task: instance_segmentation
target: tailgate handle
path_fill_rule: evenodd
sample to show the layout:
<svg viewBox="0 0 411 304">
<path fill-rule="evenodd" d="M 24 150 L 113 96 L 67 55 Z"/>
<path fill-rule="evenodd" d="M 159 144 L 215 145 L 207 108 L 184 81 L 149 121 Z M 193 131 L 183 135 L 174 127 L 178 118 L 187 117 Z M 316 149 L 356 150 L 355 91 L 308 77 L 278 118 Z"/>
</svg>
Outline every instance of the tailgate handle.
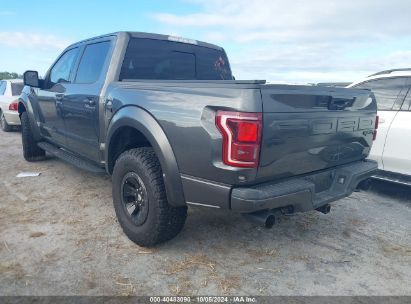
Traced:
<svg viewBox="0 0 411 304">
<path fill-rule="evenodd" d="M 342 110 L 348 107 L 351 107 L 353 104 L 355 100 L 355 98 L 350 99 L 342 98 L 334 98 L 332 97 L 329 103 L 328 108 L 330 110 Z"/>
</svg>

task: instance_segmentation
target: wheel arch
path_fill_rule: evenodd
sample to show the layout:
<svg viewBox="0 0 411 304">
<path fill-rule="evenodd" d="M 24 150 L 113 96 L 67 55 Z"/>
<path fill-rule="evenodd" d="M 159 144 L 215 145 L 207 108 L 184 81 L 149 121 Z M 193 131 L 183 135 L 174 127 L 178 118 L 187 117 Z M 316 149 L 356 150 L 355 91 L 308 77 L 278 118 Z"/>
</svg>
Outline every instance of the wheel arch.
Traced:
<svg viewBox="0 0 411 304">
<path fill-rule="evenodd" d="M 26 112 L 29 118 L 30 124 L 31 127 L 33 131 L 33 135 L 36 141 L 41 141 L 41 136 L 39 127 L 36 120 L 36 116 L 35 115 L 29 98 L 28 97 L 24 97 L 22 94 L 19 98 L 18 108 L 19 118 L 23 114 L 21 113 Z"/>
<path fill-rule="evenodd" d="M 25 104 L 24 103 L 20 98 L 19 100 L 18 107 L 18 112 L 20 117 L 22 113 L 27 111 L 26 108 Z"/>
<path fill-rule="evenodd" d="M 123 152 L 132 148 L 147 146 L 151 146 L 159 159 L 163 174 L 167 198 L 171 206 L 186 206 L 181 178 L 176 159 L 174 153 L 166 135 L 158 122 L 147 111 L 135 106 L 128 106 L 118 110 L 111 120 L 108 127 L 106 143 L 105 156 L 106 169 L 109 174 L 112 174 L 116 159 Z"/>
</svg>

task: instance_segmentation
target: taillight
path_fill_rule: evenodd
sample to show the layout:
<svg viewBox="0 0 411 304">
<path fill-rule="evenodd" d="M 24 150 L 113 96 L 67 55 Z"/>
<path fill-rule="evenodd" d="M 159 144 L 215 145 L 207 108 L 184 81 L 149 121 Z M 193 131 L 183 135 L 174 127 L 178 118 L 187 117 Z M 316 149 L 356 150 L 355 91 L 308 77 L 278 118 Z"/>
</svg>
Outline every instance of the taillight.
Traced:
<svg viewBox="0 0 411 304">
<path fill-rule="evenodd" d="M 18 105 L 19 101 L 17 100 L 13 101 L 9 106 L 9 110 L 14 111 L 18 111 Z"/>
<path fill-rule="evenodd" d="M 227 165 L 238 167 L 257 167 L 258 165 L 261 141 L 262 127 L 262 113 L 256 113 L 232 112 L 226 111 L 218 111 L 216 117 L 216 124 L 223 137 L 223 162 Z"/>
<path fill-rule="evenodd" d="M 373 132 L 373 141 L 376 140 L 378 125 L 379 127 L 379 117 L 377 114 L 375 121 L 375 128 Z"/>
</svg>

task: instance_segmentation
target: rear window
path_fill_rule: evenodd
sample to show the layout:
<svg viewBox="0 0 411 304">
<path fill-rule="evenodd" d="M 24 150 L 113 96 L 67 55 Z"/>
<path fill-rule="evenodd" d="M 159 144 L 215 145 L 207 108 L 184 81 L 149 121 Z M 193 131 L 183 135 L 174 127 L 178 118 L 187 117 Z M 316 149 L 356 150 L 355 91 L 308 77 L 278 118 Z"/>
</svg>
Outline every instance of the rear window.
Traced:
<svg viewBox="0 0 411 304">
<path fill-rule="evenodd" d="M 406 80 L 403 76 L 398 78 L 392 78 L 372 80 L 355 86 L 357 88 L 366 89 L 370 89 L 374 94 L 377 102 L 378 110 L 398 110 L 401 106 L 403 99 L 403 95 L 406 93 L 405 88 Z"/>
<path fill-rule="evenodd" d="M 19 96 L 21 93 L 24 87 L 24 84 L 22 83 L 11 83 L 12 96 Z"/>
<path fill-rule="evenodd" d="M 4 81 L 0 81 L 0 95 L 4 95 L 6 88 L 6 82 Z"/>
<path fill-rule="evenodd" d="M 404 111 L 411 110 L 411 87 L 409 87 L 407 96 L 401 109 L 402 110 Z"/>
<path fill-rule="evenodd" d="M 141 38 L 132 38 L 127 48 L 120 74 L 120 80 L 131 79 L 187 80 L 223 80 L 232 79 L 232 75 L 226 55 L 223 51 L 195 45 L 170 41 Z"/>
</svg>

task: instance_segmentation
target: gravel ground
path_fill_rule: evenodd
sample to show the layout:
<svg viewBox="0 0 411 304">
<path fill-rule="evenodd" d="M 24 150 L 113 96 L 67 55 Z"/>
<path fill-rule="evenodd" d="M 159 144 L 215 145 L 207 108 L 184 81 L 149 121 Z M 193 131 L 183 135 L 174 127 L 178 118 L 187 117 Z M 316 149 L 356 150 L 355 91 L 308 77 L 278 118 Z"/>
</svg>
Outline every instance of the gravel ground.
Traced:
<svg viewBox="0 0 411 304">
<path fill-rule="evenodd" d="M 329 215 L 312 212 L 282 217 L 272 230 L 266 230 L 258 227 L 234 213 L 205 209 L 191 208 L 184 230 L 177 238 L 154 249 L 141 248 L 128 240 L 117 223 L 111 200 L 111 182 L 109 177 L 93 175 L 54 159 L 36 163 L 25 163 L 21 153 L 20 132 L 5 133 L 1 132 L 0 148 L 0 295 L 205 295 L 411 295 L 411 190 L 387 183 L 375 183 L 371 191 L 354 193 L 351 197 L 335 202 Z M 41 171 L 40 177 L 16 178 L 16 174 L 23 171 Z"/>
</svg>

